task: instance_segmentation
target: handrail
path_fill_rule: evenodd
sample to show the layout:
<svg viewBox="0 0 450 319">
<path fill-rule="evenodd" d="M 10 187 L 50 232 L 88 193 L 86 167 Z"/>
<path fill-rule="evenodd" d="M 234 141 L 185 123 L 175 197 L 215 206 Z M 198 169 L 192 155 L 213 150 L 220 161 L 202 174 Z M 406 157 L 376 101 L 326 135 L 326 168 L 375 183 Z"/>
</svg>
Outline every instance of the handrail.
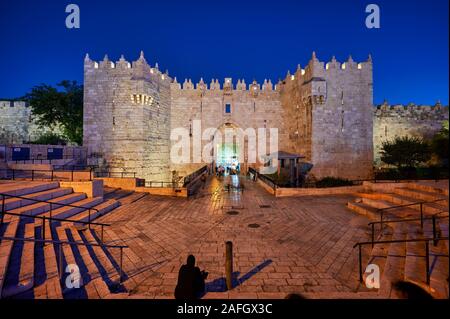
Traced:
<svg viewBox="0 0 450 319">
<path fill-rule="evenodd" d="M 188 185 L 190 183 L 197 177 L 201 175 L 203 173 L 207 171 L 208 167 L 209 166 L 205 165 L 188 175 L 183 178 L 183 187 Z"/>
<path fill-rule="evenodd" d="M 0 169 L 0 172 L 5 172 L 6 176 L 2 179 L 9 179 L 16 180 L 16 178 L 22 178 L 26 179 L 28 177 L 17 176 L 17 172 L 24 172 L 25 175 L 26 172 L 31 173 L 31 177 L 29 177 L 33 182 L 35 179 L 35 173 L 51 173 L 50 176 L 43 176 L 38 180 L 51 180 L 49 181 L 68 180 L 65 178 L 60 178 L 57 176 L 55 176 L 55 172 L 58 173 L 71 173 L 69 180 L 74 182 L 74 173 L 89 172 L 89 181 L 92 181 L 93 177 L 93 167 L 88 170 L 76 170 L 72 168 L 71 170 L 57 170 L 53 169 L 49 170 L 41 169 L 15 169 L 7 168 L 5 169 Z M 12 172 L 11 178 L 8 178 L 8 172 Z"/>
<path fill-rule="evenodd" d="M 430 283 L 430 275 L 429 252 L 429 242 L 431 241 L 448 240 L 450 237 L 440 237 L 438 238 L 430 238 L 412 239 L 394 240 L 390 240 L 363 242 L 359 242 L 353 245 L 353 249 L 357 247 L 359 248 L 359 279 L 361 283 L 363 282 L 362 261 L 362 246 L 371 244 L 372 245 L 377 244 L 396 243 L 419 242 L 425 242 L 425 247 L 426 269 L 426 281 L 428 286 Z"/>
<path fill-rule="evenodd" d="M 0 225 L 3 225 L 4 221 L 4 215 L 11 215 L 29 217 L 35 219 L 43 219 L 43 226 L 45 229 L 45 221 L 46 219 L 51 221 L 54 220 L 65 222 L 70 222 L 74 223 L 87 224 L 89 228 L 93 225 L 101 226 L 101 238 L 103 241 L 103 226 L 111 226 L 108 224 L 96 223 L 91 221 L 91 210 L 93 210 L 98 213 L 100 213 L 98 209 L 92 207 L 78 206 L 69 204 L 57 203 L 43 200 L 39 200 L 22 196 L 13 195 L 2 193 L 0 193 L 0 196 L 2 196 L 1 214 Z M 9 212 L 5 210 L 6 203 L 5 202 L 7 197 L 12 198 L 16 198 L 28 200 L 35 202 L 41 203 L 45 203 L 50 204 L 49 217 L 36 215 L 20 214 Z M 61 218 L 53 217 L 52 215 L 53 209 L 53 205 L 59 205 L 58 208 L 65 207 L 79 208 L 84 210 L 88 210 L 88 221 L 78 221 Z"/>
<path fill-rule="evenodd" d="M 371 237 L 372 243 L 374 242 L 375 232 L 375 225 L 377 224 L 381 224 L 380 231 L 381 234 L 383 224 L 386 223 L 396 223 L 414 221 L 420 221 L 421 223 L 421 227 L 423 230 L 423 226 L 424 220 L 432 220 L 432 224 L 433 236 L 434 239 L 436 236 L 436 219 L 450 218 L 449 217 L 449 215 L 445 216 L 437 216 L 443 213 L 448 213 L 448 211 L 441 211 L 430 216 L 432 217 L 423 217 L 423 214 L 421 214 L 420 218 L 413 218 L 403 219 L 374 221 L 368 223 L 368 226 L 371 226 Z M 437 245 L 437 241 L 435 241 L 434 243 L 435 247 Z M 372 246 L 373 248 L 373 243 Z"/>
<path fill-rule="evenodd" d="M 384 208 L 380 208 L 376 210 L 381 211 L 382 211 L 399 208 L 413 206 L 422 204 L 426 204 L 433 203 L 441 201 L 448 200 L 448 198 L 443 198 L 439 199 L 430 201 L 421 201 L 408 204 L 404 204 L 400 205 L 392 206 Z"/>
<path fill-rule="evenodd" d="M 420 205 L 420 213 L 421 227 L 423 230 L 423 205 L 426 204 L 435 203 L 441 201 L 448 200 L 447 198 L 443 198 L 441 199 L 429 201 L 421 201 L 413 203 L 401 205 L 391 206 L 383 208 L 378 208 L 377 207 L 376 212 L 380 212 L 380 230 L 382 230 L 383 226 L 383 222 L 384 212 L 391 209 L 395 209 L 400 208 L 414 206 Z"/>
<path fill-rule="evenodd" d="M 135 177 L 136 179 L 136 172 L 132 172 L 122 171 L 122 172 L 106 170 L 107 171 L 95 171 L 94 169 L 94 176 L 97 177 L 108 177 L 108 178 L 117 176 L 118 175 L 122 178 L 132 175 L 134 179 Z"/>
<path fill-rule="evenodd" d="M 81 245 L 88 246 L 92 246 L 110 248 L 114 249 L 115 248 L 120 249 L 120 253 L 119 276 L 119 283 L 122 283 L 123 271 L 123 248 L 130 248 L 125 245 L 114 245 L 94 243 L 90 242 L 68 241 L 64 241 L 44 239 L 27 238 L 9 237 L 5 237 L 1 236 L 0 239 L 2 240 L 18 241 L 39 242 L 43 244 L 49 243 L 58 244 L 59 250 L 59 268 L 58 272 L 61 280 L 62 276 L 62 246 L 67 244 L 68 245 L 75 245 L 79 246 Z"/>
</svg>

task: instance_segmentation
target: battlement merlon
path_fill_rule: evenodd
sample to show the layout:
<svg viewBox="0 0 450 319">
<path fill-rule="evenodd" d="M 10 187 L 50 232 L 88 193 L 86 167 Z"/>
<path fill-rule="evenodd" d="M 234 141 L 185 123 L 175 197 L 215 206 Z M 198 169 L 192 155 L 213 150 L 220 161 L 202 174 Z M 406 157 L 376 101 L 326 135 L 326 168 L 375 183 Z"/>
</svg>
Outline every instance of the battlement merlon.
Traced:
<svg viewBox="0 0 450 319">
<path fill-rule="evenodd" d="M 147 63 L 142 50 L 139 57 L 136 61 L 128 62 L 122 54 L 118 61 L 114 62 L 109 59 L 107 54 L 102 61 L 94 61 L 90 59 L 89 54 L 86 54 L 84 61 L 84 72 L 85 76 L 89 74 L 100 72 L 107 72 L 113 75 L 129 75 L 136 78 L 157 78 L 160 80 L 169 82 L 170 84 L 172 81 L 167 71 L 163 73 L 159 70 L 158 62 L 154 64 L 156 65 L 152 67 Z"/>
<path fill-rule="evenodd" d="M 332 60 L 326 63 L 321 61 L 317 57 L 315 52 L 313 52 L 312 56 L 307 65 L 303 69 L 299 64 L 294 74 L 291 74 L 289 70 L 283 82 L 289 85 L 290 81 L 296 80 L 302 83 L 310 81 L 315 78 L 322 78 L 324 79 L 332 77 L 338 72 L 341 74 L 348 73 L 353 73 L 361 75 L 367 80 L 371 82 L 372 80 L 372 73 L 373 67 L 371 54 L 369 55 L 367 61 L 356 63 L 350 55 L 346 61 L 342 63 L 337 61 L 333 55 Z"/>
<path fill-rule="evenodd" d="M 391 105 L 385 100 L 384 103 L 376 106 L 374 109 L 374 113 L 377 115 L 387 115 L 393 113 L 397 116 L 400 114 L 403 116 L 411 116 L 416 113 L 427 113 L 444 114 L 448 119 L 449 111 L 449 105 L 442 105 L 439 100 L 433 105 L 418 105 L 414 103 L 404 104 L 395 104 Z"/>
<path fill-rule="evenodd" d="M 12 108 L 10 109 L 17 108 L 28 108 L 29 106 L 27 102 L 26 101 L 10 100 L 0 100 L 0 108 L 3 108 L 7 110 L 7 108 Z"/>
</svg>

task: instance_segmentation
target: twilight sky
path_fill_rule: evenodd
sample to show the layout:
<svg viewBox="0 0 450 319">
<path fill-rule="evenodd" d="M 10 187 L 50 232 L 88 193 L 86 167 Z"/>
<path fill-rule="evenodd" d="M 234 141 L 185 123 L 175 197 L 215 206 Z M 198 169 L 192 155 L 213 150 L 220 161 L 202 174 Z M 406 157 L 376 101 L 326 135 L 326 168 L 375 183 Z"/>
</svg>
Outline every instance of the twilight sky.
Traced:
<svg viewBox="0 0 450 319">
<path fill-rule="evenodd" d="M 181 82 L 186 76 L 196 83 L 202 76 L 208 84 L 213 76 L 223 82 L 224 77 L 245 78 L 247 83 L 255 79 L 261 82 L 267 77 L 275 82 L 288 71 L 294 72 L 298 63 L 305 66 L 314 50 L 321 61 L 329 61 L 334 54 L 339 61 L 345 61 L 350 53 L 355 61 L 365 61 L 370 52 L 374 65 L 374 102 L 378 104 L 385 99 L 392 103 L 434 104 L 438 99 L 448 105 L 449 65 L 449 0 L 372 0 L 368 1 L 356 0 L 329 1 L 325 0 L 303 1 L 222 0 L 160 1 L 140 0 L 114 1 L 92 0 L 50 1 L 2 0 L 0 5 L 0 98 L 13 98 L 23 96 L 32 86 L 42 83 L 54 84 L 64 79 L 83 81 L 83 58 L 87 52 L 93 60 L 101 60 L 106 53 L 115 62 L 123 53 L 129 62 L 138 58 L 140 50 L 144 50 L 147 61 L 153 66 L 157 61 L 161 70 L 167 70 Z M 365 25 L 365 6 L 370 3 L 378 4 L 381 11 L 381 29 L 368 29 Z M 70 2 L 79 5 L 81 13 L 81 29 L 67 29 L 65 8 Z"/>
</svg>

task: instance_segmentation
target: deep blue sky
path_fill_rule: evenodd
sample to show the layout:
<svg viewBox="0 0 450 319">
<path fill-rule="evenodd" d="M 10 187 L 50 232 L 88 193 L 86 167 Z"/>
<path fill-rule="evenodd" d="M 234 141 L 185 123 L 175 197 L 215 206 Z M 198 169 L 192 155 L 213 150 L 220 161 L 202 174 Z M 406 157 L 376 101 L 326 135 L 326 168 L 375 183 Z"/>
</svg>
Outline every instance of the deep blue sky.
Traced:
<svg viewBox="0 0 450 319">
<path fill-rule="evenodd" d="M 161 70 L 168 69 L 170 74 L 183 81 L 186 76 L 197 82 L 202 75 L 209 84 L 211 77 L 219 78 L 222 83 L 224 77 L 245 78 L 247 83 L 254 78 L 261 82 L 267 77 L 276 82 L 279 77 L 284 77 L 288 69 L 293 73 L 298 63 L 304 66 L 315 49 L 320 60 L 327 61 L 334 55 L 343 62 L 350 53 L 356 61 L 366 60 L 370 52 L 374 58 L 374 103 L 381 103 L 385 98 L 392 103 L 434 104 L 438 99 L 448 105 L 449 65 L 449 33 L 448 0 L 397 0 L 287 1 L 283 0 L 271 1 L 252 0 L 162 1 L 96 1 L 92 0 L 48 1 L 0 0 L 0 98 L 12 98 L 24 95 L 32 86 L 42 83 L 54 84 L 63 79 L 83 80 L 83 56 L 88 52 L 93 60 L 101 60 L 106 52 L 115 61 L 123 53 L 129 61 L 137 59 L 140 50 L 144 50 L 148 62 L 152 65 L 158 62 Z M 70 3 L 79 4 L 81 12 L 81 28 L 77 30 L 65 28 L 65 6 Z M 381 7 L 381 29 L 366 29 L 365 24 L 365 5 L 375 3 Z"/>
</svg>

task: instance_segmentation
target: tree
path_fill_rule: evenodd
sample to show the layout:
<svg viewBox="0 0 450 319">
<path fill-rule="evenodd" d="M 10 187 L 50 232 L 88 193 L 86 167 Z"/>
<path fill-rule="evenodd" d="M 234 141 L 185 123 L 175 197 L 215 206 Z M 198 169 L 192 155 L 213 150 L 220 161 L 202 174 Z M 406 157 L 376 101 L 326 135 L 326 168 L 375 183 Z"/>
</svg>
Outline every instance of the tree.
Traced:
<svg viewBox="0 0 450 319">
<path fill-rule="evenodd" d="M 428 143 L 417 137 L 403 136 L 405 137 L 397 137 L 392 141 L 382 142 L 381 159 L 384 163 L 396 166 L 399 169 L 416 167 L 420 163 L 426 162 L 431 159 L 431 151 Z"/>
<path fill-rule="evenodd" d="M 448 164 L 449 154 L 449 121 L 444 121 L 441 129 L 433 138 L 431 142 L 431 149 L 434 154 L 438 157 L 440 161 L 444 163 L 447 162 Z"/>
<path fill-rule="evenodd" d="M 49 132 L 50 133 L 45 133 L 41 135 L 34 141 L 28 142 L 31 144 L 36 144 L 55 145 L 66 145 L 66 142 L 64 138 L 57 134 Z"/>
<path fill-rule="evenodd" d="M 32 115 L 38 125 L 53 128 L 59 126 L 62 130 L 63 136 L 70 141 L 81 145 L 83 133 L 83 86 L 74 81 L 64 80 L 56 85 L 62 90 L 49 85 L 43 84 L 33 87 L 30 92 L 26 94 L 24 98 L 32 107 Z"/>
</svg>

